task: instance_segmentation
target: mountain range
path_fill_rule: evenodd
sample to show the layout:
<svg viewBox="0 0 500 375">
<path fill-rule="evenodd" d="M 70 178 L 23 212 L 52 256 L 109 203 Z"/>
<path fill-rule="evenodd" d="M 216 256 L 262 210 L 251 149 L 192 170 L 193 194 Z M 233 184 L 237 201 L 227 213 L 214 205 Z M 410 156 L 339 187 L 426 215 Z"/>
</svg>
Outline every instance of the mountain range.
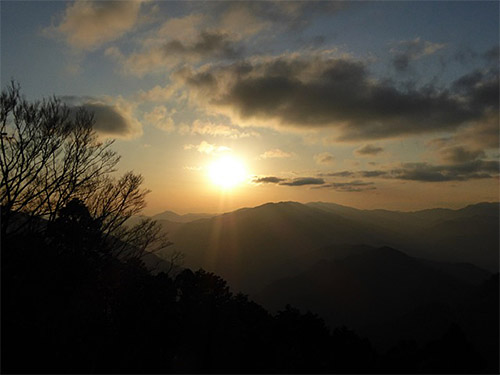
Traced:
<svg viewBox="0 0 500 375">
<path fill-rule="evenodd" d="M 182 223 L 163 219 L 159 220 L 173 244 L 167 251 L 177 250 L 185 254 L 185 266 L 192 268 L 202 268 L 220 275 L 235 289 L 252 294 L 256 293 L 271 282 L 280 278 L 298 274 L 322 259 L 331 260 L 353 255 L 364 246 L 379 247 L 388 246 L 414 257 L 446 263 L 448 271 L 454 270 L 455 276 L 467 278 L 479 268 L 492 272 L 498 272 L 499 226 L 499 203 L 481 203 L 456 210 L 450 209 L 433 209 L 411 212 L 380 210 L 362 210 L 330 203 L 316 202 L 305 204 L 294 202 L 266 203 L 255 208 L 246 208 L 207 218 L 199 218 L 195 215 L 182 215 L 186 219 L 190 217 L 196 220 Z M 169 218 L 176 217 L 168 213 Z"/>
<path fill-rule="evenodd" d="M 322 317 L 329 327 L 346 326 L 367 337 L 380 349 L 385 350 L 400 340 L 411 339 L 421 343 L 441 337 L 450 325 L 457 323 L 493 367 L 498 363 L 498 322 L 499 219 L 500 203 L 481 203 L 454 210 L 438 208 L 411 212 L 380 210 L 362 210 L 330 203 L 314 202 L 303 204 L 295 202 L 278 202 L 202 218 L 195 215 L 182 215 L 184 222 L 171 213 L 159 215 L 160 222 L 173 244 L 167 251 L 176 250 L 185 254 L 185 266 L 193 269 L 202 268 L 223 277 L 234 291 L 242 291 L 270 311 L 277 312 L 289 304 L 304 311 L 312 311 Z"/>
</svg>

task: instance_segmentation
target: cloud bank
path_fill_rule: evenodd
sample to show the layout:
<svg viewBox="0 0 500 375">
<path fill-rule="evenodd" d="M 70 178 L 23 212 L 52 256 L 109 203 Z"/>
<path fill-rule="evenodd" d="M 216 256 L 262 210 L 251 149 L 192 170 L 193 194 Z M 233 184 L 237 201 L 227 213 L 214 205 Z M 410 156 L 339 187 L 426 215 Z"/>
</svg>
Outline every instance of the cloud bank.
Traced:
<svg viewBox="0 0 500 375">
<path fill-rule="evenodd" d="M 498 69 L 483 71 L 475 71 L 461 77 L 452 83 L 450 87 L 443 89 L 431 86 L 403 89 L 388 81 L 373 79 L 363 62 L 346 58 L 325 58 L 318 56 L 306 58 L 287 55 L 272 58 L 247 60 L 232 64 L 219 66 L 209 66 L 200 71 L 184 70 L 177 72 L 177 79 L 181 79 L 189 87 L 191 99 L 208 110 L 228 115 L 236 123 L 303 129 L 337 128 L 341 133 L 337 140 L 345 141 L 379 139 L 443 131 L 453 131 L 462 126 L 476 122 L 481 122 L 490 116 L 498 118 L 499 84 Z"/>
</svg>

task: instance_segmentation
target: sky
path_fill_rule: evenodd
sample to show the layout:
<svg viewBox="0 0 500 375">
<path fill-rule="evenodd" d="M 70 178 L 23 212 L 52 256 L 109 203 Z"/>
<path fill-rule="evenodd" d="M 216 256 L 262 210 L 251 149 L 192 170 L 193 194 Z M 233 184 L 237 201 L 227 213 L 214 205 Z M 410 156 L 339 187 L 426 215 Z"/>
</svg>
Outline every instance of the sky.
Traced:
<svg viewBox="0 0 500 375">
<path fill-rule="evenodd" d="M 495 1 L 368 1 L 282 1 L 278 2 L 182 1 L 1 1 L 0 69 L 2 89 L 13 79 L 19 83 L 29 101 L 55 95 L 70 107 L 84 107 L 95 113 L 95 128 L 101 138 L 115 138 L 114 148 L 122 157 L 118 173 L 131 170 L 144 176 L 146 187 L 151 190 L 145 215 L 170 210 L 177 212 L 224 212 L 274 201 L 325 201 L 366 209 L 414 210 L 435 207 L 460 207 L 481 201 L 499 201 L 499 3 Z"/>
</svg>

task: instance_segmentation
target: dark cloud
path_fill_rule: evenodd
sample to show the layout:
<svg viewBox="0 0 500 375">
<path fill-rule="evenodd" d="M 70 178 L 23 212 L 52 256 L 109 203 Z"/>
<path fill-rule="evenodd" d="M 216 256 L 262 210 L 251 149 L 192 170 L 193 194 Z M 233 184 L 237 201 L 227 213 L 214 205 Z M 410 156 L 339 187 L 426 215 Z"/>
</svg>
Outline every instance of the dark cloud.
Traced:
<svg viewBox="0 0 500 375">
<path fill-rule="evenodd" d="M 427 182 L 463 181 L 473 179 L 490 178 L 499 173 L 499 162 L 487 160 L 475 160 L 459 164 L 447 165 L 433 165 L 426 163 L 403 163 L 401 168 L 390 171 L 391 178 Z"/>
<path fill-rule="evenodd" d="M 325 183 L 325 181 L 321 178 L 305 177 L 307 178 L 297 178 L 283 182 L 278 183 L 281 185 L 290 186 L 294 186 L 315 185 L 321 185 Z"/>
<path fill-rule="evenodd" d="M 241 52 L 235 45 L 227 33 L 219 32 L 212 32 L 204 31 L 200 33 L 197 41 L 191 44 L 187 44 L 177 40 L 172 40 L 161 46 L 166 57 L 172 54 L 177 56 L 184 55 L 203 58 L 207 57 L 228 58 L 235 58 L 239 56 Z"/>
<path fill-rule="evenodd" d="M 403 54 L 399 54 L 394 57 L 393 58 L 392 63 L 396 70 L 401 72 L 407 70 L 409 66 L 410 61 L 410 57 L 407 55 Z"/>
<path fill-rule="evenodd" d="M 210 96 L 205 95 L 200 99 L 212 108 L 238 118 L 235 120 L 262 121 L 262 126 L 267 124 L 305 128 L 338 127 L 341 131 L 339 140 L 379 139 L 404 135 L 441 131 L 451 131 L 466 123 L 483 120 L 485 116 L 498 113 L 498 71 L 474 72 L 459 79 L 447 89 L 438 89 L 432 86 L 402 89 L 388 81 L 376 81 L 370 77 L 364 64 L 350 59 L 327 59 L 312 57 L 308 60 L 290 57 L 280 57 L 259 62 L 247 62 L 212 68 L 201 76 L 192 74 L 184 79 L 192 89 L 197 90 L 200 82 L 210 82 Z"/>
<path fill-rule="evenodd" d="M 260 177 L 253 180 L 254 183 L 272 183 L 287 186 L 293 186 L 316 185 L 321 185 L 326 182 L 321 178 L 307 177 L 303 177 L 292 179 L 286 179 L 273 176 L 267 176 L 265 177 Z"/>
<path fill-rule="evenodd" d="M 323 173 L 319 174 L 320 176 L 335 177 L 348 177 L 353 175 L 355 173 L 351 171 L 339 171 L 341 172 Z"/>
<path fill-rule="evenodd" d="M 386 176 L 387 174 L 387 172 L 386 171 L 376 170 L 372 170 L 370 171 L 362 171 L 358 173 L 361 175 L 359 176 L 368 178 L 373 177 L 377 177 Z"/>
<path fill-rule="evenodd" d="M 209 89 L 216 88 L 217 84 L 216 77 L 215 79 L 214 75 L 208 72 L 203 72 L 192 75 L 189 75 L 189 72 L 186 71 L 187 76 L 186 81 L 188 85 L 193 86 L 199 89 Z M 183 74 L 179 71 L 176 75 L 180 76 Z"/>
<path fill-rule="evenodd" d="M 469 149 L 463 146 L 454 146 L 446 148 L 440 150 L 440 155 L 443 160 L 447 162 L 454 163 L 462 163 L 477 159 L 485 156 L 484 150 L 477 150 Z"/>
<path fill-rule="evenodd" d="M 255 183 L 279 183 L 283 181 L 285 181 L 285 179 L 272 176 L 267 176 L 269 177 L 264 177 L 256 178 L 252 181 Z"/>
<path fill-rule="evenodd" d="M 71 115 L 75 116 L 78 111 L 82 109 L 94 115 L 94 123 L 93 128 L 102 135 L 119 138 L 133 138 L 142 135 L 142 125 L 133 117 L 131 106 L 124 102 L 100 101 L 97 99 L 89 97 L 75 97 L 67 96 L 60 99 L 67 104 Z"/>
<path fill-rule="evenodd" d="M 384 150 L 382 149 L 384 148 L 375 146 L 368 144 L 354 151 L 358 154 L 361 155 L 367 155 L 371 156 L 376 155 Z"/>
<path fill-rule="evenodd" d="M 373 182 L 365 182 L 357 180 L 356 181 L 346 182 L 339 182 L 324 184 L 319 188 L 327 188 L 335 190 L 341 192 L 359 192 L 368 190 L 372 190 L 376 189 Z"/>
<path fill-rule="evenodd" d="M 402 163 L 400 167 L 384 170 L 352 171 L 346 171 L 326 173 L 319 174 L 319 176 L 328 177 L 346 177 L 375 178 L 394 179 L 429 182 L 464 181 L 474 179 L 491 178 L 499 175 L 500 162 L 496 160 L 479 160 L 481 159 L 467 160 L 466 156 L 459 155 L 453 160 L 453 164 L 435 165 L 423 162 L 419 163 Z M 332 184 L 326 184 L 321 187 L 327 187 Z"/>
</svg>

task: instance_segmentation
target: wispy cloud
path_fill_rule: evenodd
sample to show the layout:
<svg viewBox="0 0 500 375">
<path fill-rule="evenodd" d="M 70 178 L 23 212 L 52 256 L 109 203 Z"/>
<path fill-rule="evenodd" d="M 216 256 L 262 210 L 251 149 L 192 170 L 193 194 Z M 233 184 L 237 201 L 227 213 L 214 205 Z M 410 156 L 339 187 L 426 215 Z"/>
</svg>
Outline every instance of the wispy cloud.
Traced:
<svg viewBox="0 0 500 375">
<path fill-rule="evenodd" d="M 373 182 L 365 182 L 358 180 L 348 182 L 334 182 L 325 184 L 320 186 L 319 188 L 327 188 L 332 189 L 336 191 L 343 192 L 360 192 L 370 190 L 375 190 L 376 188 Z"/>
<path fill-rule="evenodd" d="M 314 159 L 317 164 L 321 164 L 326 165 L 332 164 L 335 160 L 335 158 L 331 153 L 327 152 L 325 152 L 318 154 L 314 155 Z"/>
<path fill-rule="evenodd" d="M 289 158 L 293 156 L 293 153 L 287 152 L 284 151 L 278 148 L 274 149 L 272 149 L 265 152 L 259 156 L 262 159 L 285 158 Z"/>
<path fill-rule="evenodd" d="M 255 137 L 259 137 L 261 135 L 259 133 L 253 130 L 249 129 L 244 129 L 234 126 L 232 126 L 221 123 L 209 121 L 205 121 L 197 119 L 190 125 L 184 124 L 178 128 L 181 134 L 194 134 L 207 135 L 215 137 L 221 137 L 234 139 L 239 138 Z"/>
<path fill-rule="evenodd" d="M 144 118 L 147 122 L 156 127 L 162 130 L 170 132 L 175 129 L 174 122 L 171 116 L 176 111 L 172 110 L 168 110 L 165 106 L 156 106 L 152 111 L 144 114 Z"/>
<path fill-rule="evenodd" d="M 370 144 L 367 144 L 355 150 L 355 154 L 357 154 L 361 156 L 374 156 L 380 153 L 384 150 L 382 147 L 378 147 Z"/>
<path fill-rule="evenodd" d="M 431 55 L 445 47 L 445 44 L 439 43 L 434 43 L 423 40 L 419 37 L 412 40 L 399 41 L 398 45 L 390 50 L 394 55 L 392 61 L 393 65 L 397 71 L 402 72 L 408 70 L 411 62 L 420 58 Z"/>
<path fill-rule="evenodd" d="M 202 141 L 201 143 L 197 145 L 191 144 L 184 145 L 184 150 L 189 150 L 194 149 L 201 153 L 210 154 L 227 151 L 231 150 L 229 149 L 231 148 L 224 146 L 218 146 L 214 144 L 211 144 L 205 141 Z"/>
</svg>

